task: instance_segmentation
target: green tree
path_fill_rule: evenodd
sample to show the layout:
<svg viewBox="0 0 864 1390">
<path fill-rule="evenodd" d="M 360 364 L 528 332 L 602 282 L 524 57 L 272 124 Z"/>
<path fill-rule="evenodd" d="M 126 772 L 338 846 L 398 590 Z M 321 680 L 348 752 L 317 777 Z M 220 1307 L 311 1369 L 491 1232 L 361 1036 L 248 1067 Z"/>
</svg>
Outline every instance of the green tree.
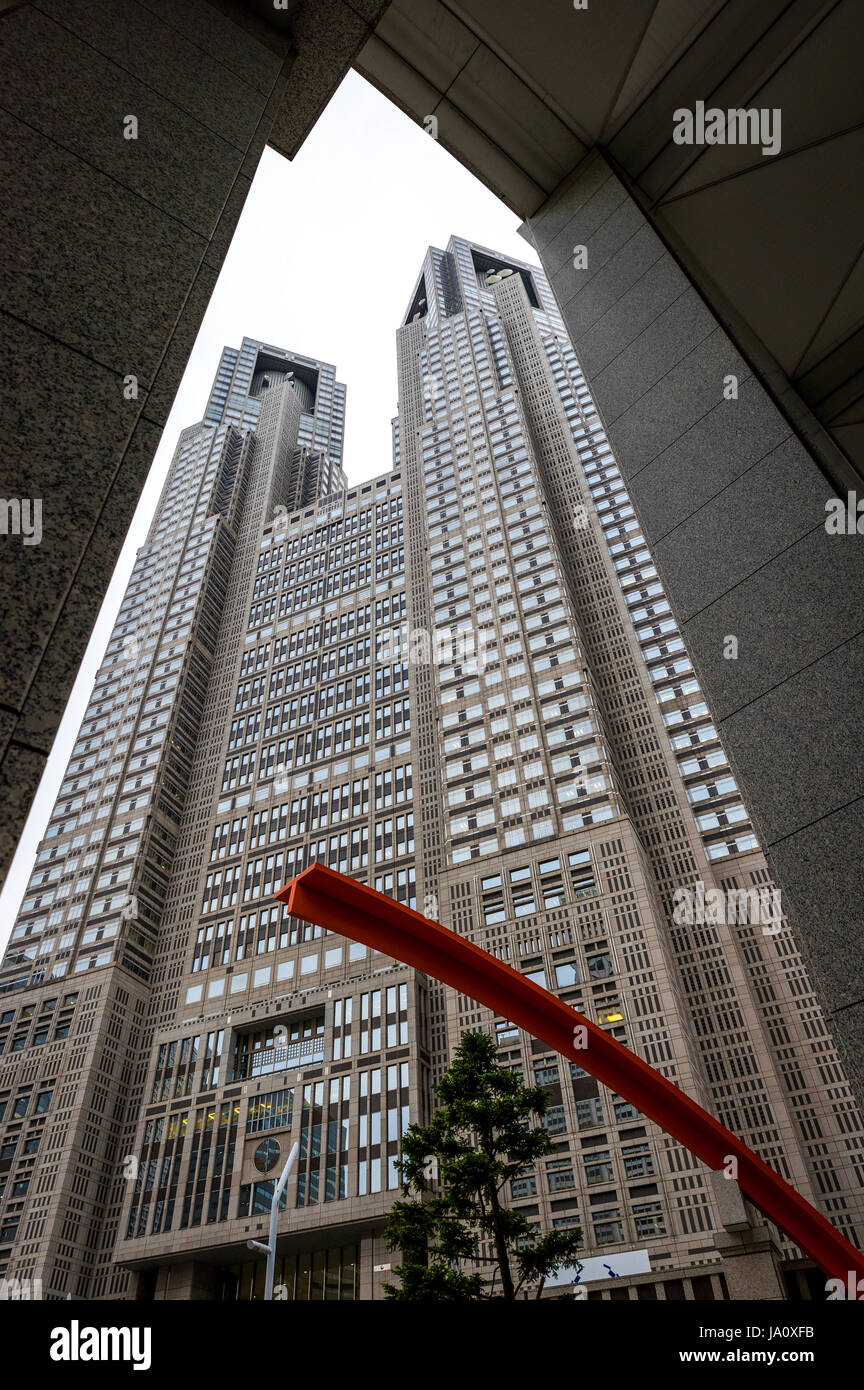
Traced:
<svg viewBox="0 0 864 1390">
<path fill-rule="evenodd" d="M 428 1126 L 410 1125 L 402 1139 L 402 1155 L 398 1162 L 405 1198 L 394 1205 L 383 1234 L 389 1248 L 401 1252 L 404 1262 L 394 1270 L 399 1283 L 385 1288 L 387 1298 L 444 1301 L 527 1297 L 532 1286 L 539 1298 L 546 1278 L 560 1264 L 578 1265 L 581 1230 L 555 1231 L 540 1237 L 531 1232 L 525 1215 L 502 1204 L 502 1190 L 528 1167 L 553 1150 L 547 1130 L 531 1121 L 541 1119 L 547 1107 L 547 1094 L 541 1086 L 525 1087 L 516 1073 L 498 1064 L 496 1043 L 484 1032 L 465 1033 L 448 1069 L 436 1088 L 439 1106 Z M 465 1263 L 475 1266 L 475 1272 L 464 1272 Z M 484 1245 L 494 1253 L 484 1258 Z"/>
</svg>

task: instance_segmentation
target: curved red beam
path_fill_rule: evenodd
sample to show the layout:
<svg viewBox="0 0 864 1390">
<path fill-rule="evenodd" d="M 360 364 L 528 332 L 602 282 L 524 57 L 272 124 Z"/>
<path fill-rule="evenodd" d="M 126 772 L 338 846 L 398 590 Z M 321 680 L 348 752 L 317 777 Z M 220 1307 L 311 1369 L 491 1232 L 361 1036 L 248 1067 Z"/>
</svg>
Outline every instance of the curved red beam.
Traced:
<svg viewBox="0 0 864 1390">
<path fill-rule="evenodd" d="M 747 1198 L 809 1255 L 825 1273 L 846 1283 L 850 1270 L 864 1276 L 864 1257 L 809 1203 L 740 1140 L 678 1087 L 584 1016 L 501 961 L 439 924 L 381 893 L 320 864 L 313 864 L 276 893 L 291 915 L 316 924 L 412 966 L 468 995 L 574 1062 L 625 1099 L 713 1170 L 723 1168 L 730 1155 L 737 1159 L 738 1185 Z"/>
</svg>

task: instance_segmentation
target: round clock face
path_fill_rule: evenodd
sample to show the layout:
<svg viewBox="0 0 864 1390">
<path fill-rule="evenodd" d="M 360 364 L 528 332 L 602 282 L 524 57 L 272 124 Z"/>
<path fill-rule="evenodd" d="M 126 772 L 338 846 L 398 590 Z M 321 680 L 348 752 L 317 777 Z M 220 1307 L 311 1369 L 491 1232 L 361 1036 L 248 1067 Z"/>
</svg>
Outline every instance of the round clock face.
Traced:
<svg viewBox="0 0 864 1390">
<path fill-rule="evenodd" d="M 274 1138 L 267 1138 L 258 1145 L 254 1152 L 254 1162 L 257 1169 L 262 1172 L 268 1172 L 276 1163 L 280 1156 L 281 1150 L 279 1142 Z"/>
</svg>

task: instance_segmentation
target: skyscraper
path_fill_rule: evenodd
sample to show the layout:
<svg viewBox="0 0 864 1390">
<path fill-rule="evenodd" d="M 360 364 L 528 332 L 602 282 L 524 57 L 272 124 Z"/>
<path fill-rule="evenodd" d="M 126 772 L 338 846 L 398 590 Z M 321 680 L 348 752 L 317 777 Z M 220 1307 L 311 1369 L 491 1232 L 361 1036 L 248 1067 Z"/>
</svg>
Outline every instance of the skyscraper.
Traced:
<svg viewBox="0 0 864 1390">
<path fill-rule="evenodd" d="M 862 1128 L 739 794 L 546 279 L 538 269 L 454 237 L 445 250 L 429 249 L 398 337 L 399 403 L 392 470 L 350 489 L 341 468 L 344 393 L 331 366 L 251 340 L 224 352 L 203 423 L 183 432 L 147 543 L 140 552 L 2 969 L 0 1268 L 56 1297 L 260 1298 L 264 1266 L 246 1247 L 264 1232 L 274 1181 L 295 1138 L 300 1158 L 285 1195 L 276 1279 L 285 1298 L 378 1298 L 392 1260 L 379 1231 L 398 1190 L 399 1138 L 407 1123 L 430 1118 L 434 1083 L 466 1027 L 490 1029 L 505 1064 L 547 1087 L 554 1154 L 507 1193 L 538 1229 L 581 1227 L 586 1257 L 617 1265 L 648 1297 L 685 1282 L 702 1297 L 725 1297 L 717 1199 L 705 1168 L 619 1097 L 485 1009 L 404 965 L 287 916 L 272 893 L 311 861 L 327 863 L 440 920 L 572 1003 L 716 1113 L 858 1244 L 864 1234 Z M 788 1270 L 804 1262 L 786 1245 Z"/>
</svg>

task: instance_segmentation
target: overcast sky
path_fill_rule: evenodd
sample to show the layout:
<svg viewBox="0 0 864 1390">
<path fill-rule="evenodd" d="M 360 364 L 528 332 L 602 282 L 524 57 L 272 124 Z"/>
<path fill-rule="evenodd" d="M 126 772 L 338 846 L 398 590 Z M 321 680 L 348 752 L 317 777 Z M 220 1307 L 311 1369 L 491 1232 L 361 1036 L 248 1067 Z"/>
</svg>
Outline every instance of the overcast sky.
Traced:
<svg viewBox="0 0 864 1390">
<path fill-rule="evenodd" d="M 395 338 L 428 245 L 444 246 L 453 233 L 526 261 L 537 260 L 527 242 L 517 234 L 518 218 L 425 132 L 356 74 L 349 73 L 293 163 L 266 149 L 188 364 L 78 676 L 0 901 L 0 948 L 8 937 L 32 868 L 138 548 L 143 542 L 180 430 L 200 420 L 224 344 L 239 345 L 244 334 L 336 365 L 338 379 L 347 383 L 345 469 L 352 484 L 386 470 L 391 465 L 390 422 L 397 404 Z"/>
</svg>

